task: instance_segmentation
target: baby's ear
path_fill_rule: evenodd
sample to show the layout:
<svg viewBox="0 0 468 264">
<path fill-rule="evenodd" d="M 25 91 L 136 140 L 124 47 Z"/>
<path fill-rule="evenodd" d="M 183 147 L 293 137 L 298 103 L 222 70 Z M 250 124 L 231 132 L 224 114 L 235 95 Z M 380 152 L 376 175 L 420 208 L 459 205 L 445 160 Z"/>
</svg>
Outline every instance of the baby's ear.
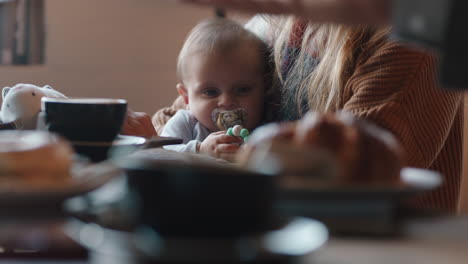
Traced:
<svg viewBox="0 0 468 264">
<path fill-rule="evenodd" d="M 180 96 L 182 96 L 184 100 L 184 102 L 187 106 L 189 104 L 189 100 L 187 91 L 185 87 L 182 83 L 178 83 L 176 86 L 178 92 Z"/>
<path fill-rule="evenodd" d="M 8 93 L 12 88 L 10 87 L 4 87 L 2 90 L 2 99 L 6 99 L 5 98 Z"/>
</svg>

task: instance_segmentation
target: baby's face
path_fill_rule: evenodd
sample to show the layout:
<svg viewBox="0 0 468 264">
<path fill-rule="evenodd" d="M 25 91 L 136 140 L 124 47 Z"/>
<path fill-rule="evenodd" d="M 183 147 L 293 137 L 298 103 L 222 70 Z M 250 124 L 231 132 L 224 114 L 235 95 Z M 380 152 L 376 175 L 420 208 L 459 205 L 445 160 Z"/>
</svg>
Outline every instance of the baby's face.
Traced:
<svg viewBox="0 0 468 264">
<path fill-rule="evenodd" d="M 219 130 L 213 121 L 211 116 L 214 109 L 227 110 L 242 108 L 247 112 L 247 119 L 245 125 L 247 129 L 251 130 L 259 124 L 263 113 L 264 97 L 265 88 L 261 57 L 257 50 L 250 45 L 247 44 L 241 45 L 225 54 L 216 54 L 200 53 L 192 55 L 185 61 L 187 62 L 184 72 L 184 85 L 188 95 L 188 101 L 189 109 L 193 114 L 197 120 L 210 130 L 215 131 Z"/>
</svg>

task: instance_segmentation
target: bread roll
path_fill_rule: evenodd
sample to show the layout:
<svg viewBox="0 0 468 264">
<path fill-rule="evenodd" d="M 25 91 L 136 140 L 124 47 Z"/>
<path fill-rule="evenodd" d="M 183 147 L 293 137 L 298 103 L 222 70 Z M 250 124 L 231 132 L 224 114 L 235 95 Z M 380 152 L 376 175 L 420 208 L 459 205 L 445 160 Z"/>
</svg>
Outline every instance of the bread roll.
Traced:
<svg viewBox="0 0 468 264">
<path fill-rule="evenodd" d="M 298 146 L 302 146 L 308 148 L 322 149 L 330 152 L 336 159 L 339 170 L 339 176 L 338 178 L 340 183 L 375 183 L 398 182 L 402 161 L 402 157 L 401 150 L 395 138 L 388 132 L 366 121 L 357 119 L 347 112 L 342 112 L 322 114 L 313 112 L 309 112 L 303 119 L 298 122 L 294 139 L 294 143 Z"/>
<path fill-rule="evenodd" d="M 252 162 L 258 162 L 258 148 L 264 149 L 261 155 L 265 156 L 265 148 L 269 148 L 270 154 L 276 157 L 282 165 L 283 169 L 281 173 L 287 183 L 299 183 L 303 181 L 313 181 L 318 178 L 327 179 L 333 184 L 376 184 L 399 183 L 402 160 L 402 152 L 395 138 L 388 132 L 366 121 L 357 119 L 349 113 L 343 112 L 321 114 L 314 112 L 309 112 L 300 120 L 292 123 L 269 125 L 254 132 L 244 150 L 239 156 L 244 158 L 238 160 L 245 166 L 258 168 L 259 164 L 253 165 Z M 325 178 L 324 173 L 330 174 Z"/>
</svg>

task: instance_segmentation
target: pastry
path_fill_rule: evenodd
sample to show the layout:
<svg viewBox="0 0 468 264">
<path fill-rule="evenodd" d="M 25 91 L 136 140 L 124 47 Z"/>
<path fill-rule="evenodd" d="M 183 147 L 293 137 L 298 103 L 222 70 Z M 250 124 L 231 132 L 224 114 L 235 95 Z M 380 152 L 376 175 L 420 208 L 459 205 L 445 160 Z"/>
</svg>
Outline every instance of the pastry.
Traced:
<svg viewBox="0 0 468 264">
<path fill-rule="evenodd" d="M 42 185 L 60 184 L 67 180 L 70 176 L 70 171 L 73 160 L 73 150 L 69 143 L 54 134 L 44 131 L 0 131 L 0 177 L 3 183 L 22 183 Z"/>
</svg>

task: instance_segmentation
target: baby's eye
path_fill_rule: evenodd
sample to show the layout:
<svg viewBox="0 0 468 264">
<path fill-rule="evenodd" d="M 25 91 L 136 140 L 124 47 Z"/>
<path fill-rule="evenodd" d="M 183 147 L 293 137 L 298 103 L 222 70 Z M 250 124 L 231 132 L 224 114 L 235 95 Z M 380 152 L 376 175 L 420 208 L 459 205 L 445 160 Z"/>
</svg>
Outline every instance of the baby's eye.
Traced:
<svg viewBox="0 0 468 264">
<path fill-rule="evenodd" d="M 236 93 L 240 95 L 244 95 L 250 93 L 250 92 L 252 89 L 253 88 L 247 86 L 245 87 L 240 87 L 236 89 Z"/>
<path fill-rule="evenodd" d="M 214 97 L 219 95 L 219 91 L 216 89 L 206 89 L 202 91 L 203 95 L 211 97 Z"/>
</svg>

